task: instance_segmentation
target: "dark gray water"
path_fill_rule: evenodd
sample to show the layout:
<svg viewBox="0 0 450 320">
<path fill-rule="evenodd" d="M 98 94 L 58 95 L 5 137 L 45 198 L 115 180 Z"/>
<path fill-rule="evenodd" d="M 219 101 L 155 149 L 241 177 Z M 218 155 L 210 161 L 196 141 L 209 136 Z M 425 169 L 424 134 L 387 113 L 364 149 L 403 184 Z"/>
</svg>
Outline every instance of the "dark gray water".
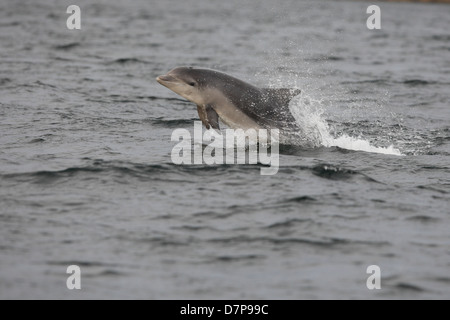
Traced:
<svg viewBox="0 0 450 320">
<path fill-rule="evenodd" d="M 450 32 L 450 6 L 437 4 L 379 3 L 382 11 L 382 30 L 372 32 L 366 28 L 368 2 L 338 1 L 167 1 L 109 1 L 3 0 L 0 5 L 0 298 L 138 298 L 163 299 L 248 298 L 252 299 L 357 298 L 450 298 Z M 300 108 L 307 110 L 304 120 L 328 136 L 328 147 L 310 149 L 283 146 L 278 175 L 261 177 L 259 165 L 175 166 L 169 156 L 175 144 L 169 140 L 175 128 L 191 129 L 198 118 L 195 106 L 158 84 L 154 78 L 179 65 L 215 68 L 260 86 L 296 86 L 303 90 Z M 82 9 L 82 31 L 69 31 L 66 27 L 66 7 L 77 3 Z M 80 265 L 82 272 L 82 291 L 69 291 L 66 287 L 68 265 Z M 367 290 L 367 266 L 378 265 L 382 271 L 382 290 Z M 398 150 L 404 156 L 351 150 L 377 151 Z"/>
</svg>

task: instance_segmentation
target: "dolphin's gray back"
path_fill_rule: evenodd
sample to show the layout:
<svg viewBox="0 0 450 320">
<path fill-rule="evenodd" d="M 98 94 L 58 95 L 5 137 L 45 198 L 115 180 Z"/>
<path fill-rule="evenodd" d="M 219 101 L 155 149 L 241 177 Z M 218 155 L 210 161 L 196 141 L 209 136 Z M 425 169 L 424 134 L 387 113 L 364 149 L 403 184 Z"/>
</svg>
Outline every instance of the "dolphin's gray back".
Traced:
<svg viewBox="0 0 450 320">
<path fill-rule="evenodd" d="M 295 119 L 292 114 L 289 107 L 290 101 L 302 91 L 298 90 L 288 89 L 283 88 L 279 89 L 269 89 L 260 89 L 261 93 L 259 103 L 248 106 L 244 112 L 249 115 L 255 118 L 257 122 L 266 127 L 284 129 L 291 129 L 297 126 Z"/>
<path fill-rule="evenodd" d="M 233 105 L 239 109 L 263 128 L 277 128 L 291 131 L 299 128 L 289 108 L 289 104 L 293 97 L 297 96 L 301 91 L 297 89 L 291 89 L 259 88 L 241 80 L 220 72 L 213 70 L 198 69 L 196 77 L 198 82 L 206 86 L 213 86 L 221 90 L 224 95 Z"/>
<path fill-rule="evenodd" d="M 259 88 L 249 85 L 245 91 L 238 92 L 238 96 L 230 95 L 232 98 L 232 102 L 248 116 L 255 120 L 258 124 L 265 128 L 273 128 L 293 130 L 298 128 L 297 123 L 290 110 L 289 106 L 290 102 L 293 98 L 301 93 L 301 91 L 297 89 L 290 89 L 282 88 L 278 89 L 272 88 Z"/>
</svg>

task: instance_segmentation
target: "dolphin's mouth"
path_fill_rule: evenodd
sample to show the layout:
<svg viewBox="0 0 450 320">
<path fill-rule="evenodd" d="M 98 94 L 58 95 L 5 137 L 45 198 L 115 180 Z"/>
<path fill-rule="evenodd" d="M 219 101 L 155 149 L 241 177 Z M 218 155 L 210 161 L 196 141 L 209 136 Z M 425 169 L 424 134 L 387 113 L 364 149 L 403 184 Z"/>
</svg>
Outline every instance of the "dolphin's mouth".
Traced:
<svg viewBox="0 0 450 320">
<path fill-rule="evenodd" d="M 161 84 L 169 83 L 173 82 L 177 82 L 177 79 L 174 77 L 170 75 L 162 75 L 156 78 L 156 80 Z"/>
</svg>

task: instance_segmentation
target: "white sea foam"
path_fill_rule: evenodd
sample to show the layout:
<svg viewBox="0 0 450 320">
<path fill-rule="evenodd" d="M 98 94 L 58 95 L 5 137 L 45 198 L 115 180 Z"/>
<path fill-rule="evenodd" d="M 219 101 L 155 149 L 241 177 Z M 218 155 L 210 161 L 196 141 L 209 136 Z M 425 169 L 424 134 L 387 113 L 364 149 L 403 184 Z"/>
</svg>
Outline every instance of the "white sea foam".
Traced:
<svg viewBox="0 0 450 320">
<path fill-rule="evenodd" d="M 334 137 L 330 132 L 329 125 L 323 117 L 323 113 L 320 100 L 313 99 L 303 93 L 291 100 L 290 109 L 299 126 L 304 129 L 304 134 L 308 140 L 312 142 L 313 145 L 319 145 L 327 147 L 337 147 L 349 150 L 362 151 L 366 152 L 400 156 L 402 155 L 401 151 L 392 145 L 388 147 L 378 147 L 373 145 L 368 141 L 361 138 L 357 138 L 344 134 L 338 137 Z"/>
</svg>

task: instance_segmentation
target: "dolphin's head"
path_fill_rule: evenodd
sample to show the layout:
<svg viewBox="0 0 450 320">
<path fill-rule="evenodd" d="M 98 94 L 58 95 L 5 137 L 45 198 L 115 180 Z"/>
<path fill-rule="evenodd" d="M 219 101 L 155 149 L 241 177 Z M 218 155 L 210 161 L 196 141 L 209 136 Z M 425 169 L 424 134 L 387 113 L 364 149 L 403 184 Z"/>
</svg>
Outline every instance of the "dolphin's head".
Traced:
<svg viewBox="0 0 450 320">
<path fill-rule="evenodd" d="M 161 75 L 155 79 L 162 85 L 168 88 L 181 96 L 198 105 L 203 105 L 208 102 L 205 100 L 204 87 L 203 82 L 196 69 L 189 67 L 179 67 L 170 71 L 165 75 Z"/>
</svg>

